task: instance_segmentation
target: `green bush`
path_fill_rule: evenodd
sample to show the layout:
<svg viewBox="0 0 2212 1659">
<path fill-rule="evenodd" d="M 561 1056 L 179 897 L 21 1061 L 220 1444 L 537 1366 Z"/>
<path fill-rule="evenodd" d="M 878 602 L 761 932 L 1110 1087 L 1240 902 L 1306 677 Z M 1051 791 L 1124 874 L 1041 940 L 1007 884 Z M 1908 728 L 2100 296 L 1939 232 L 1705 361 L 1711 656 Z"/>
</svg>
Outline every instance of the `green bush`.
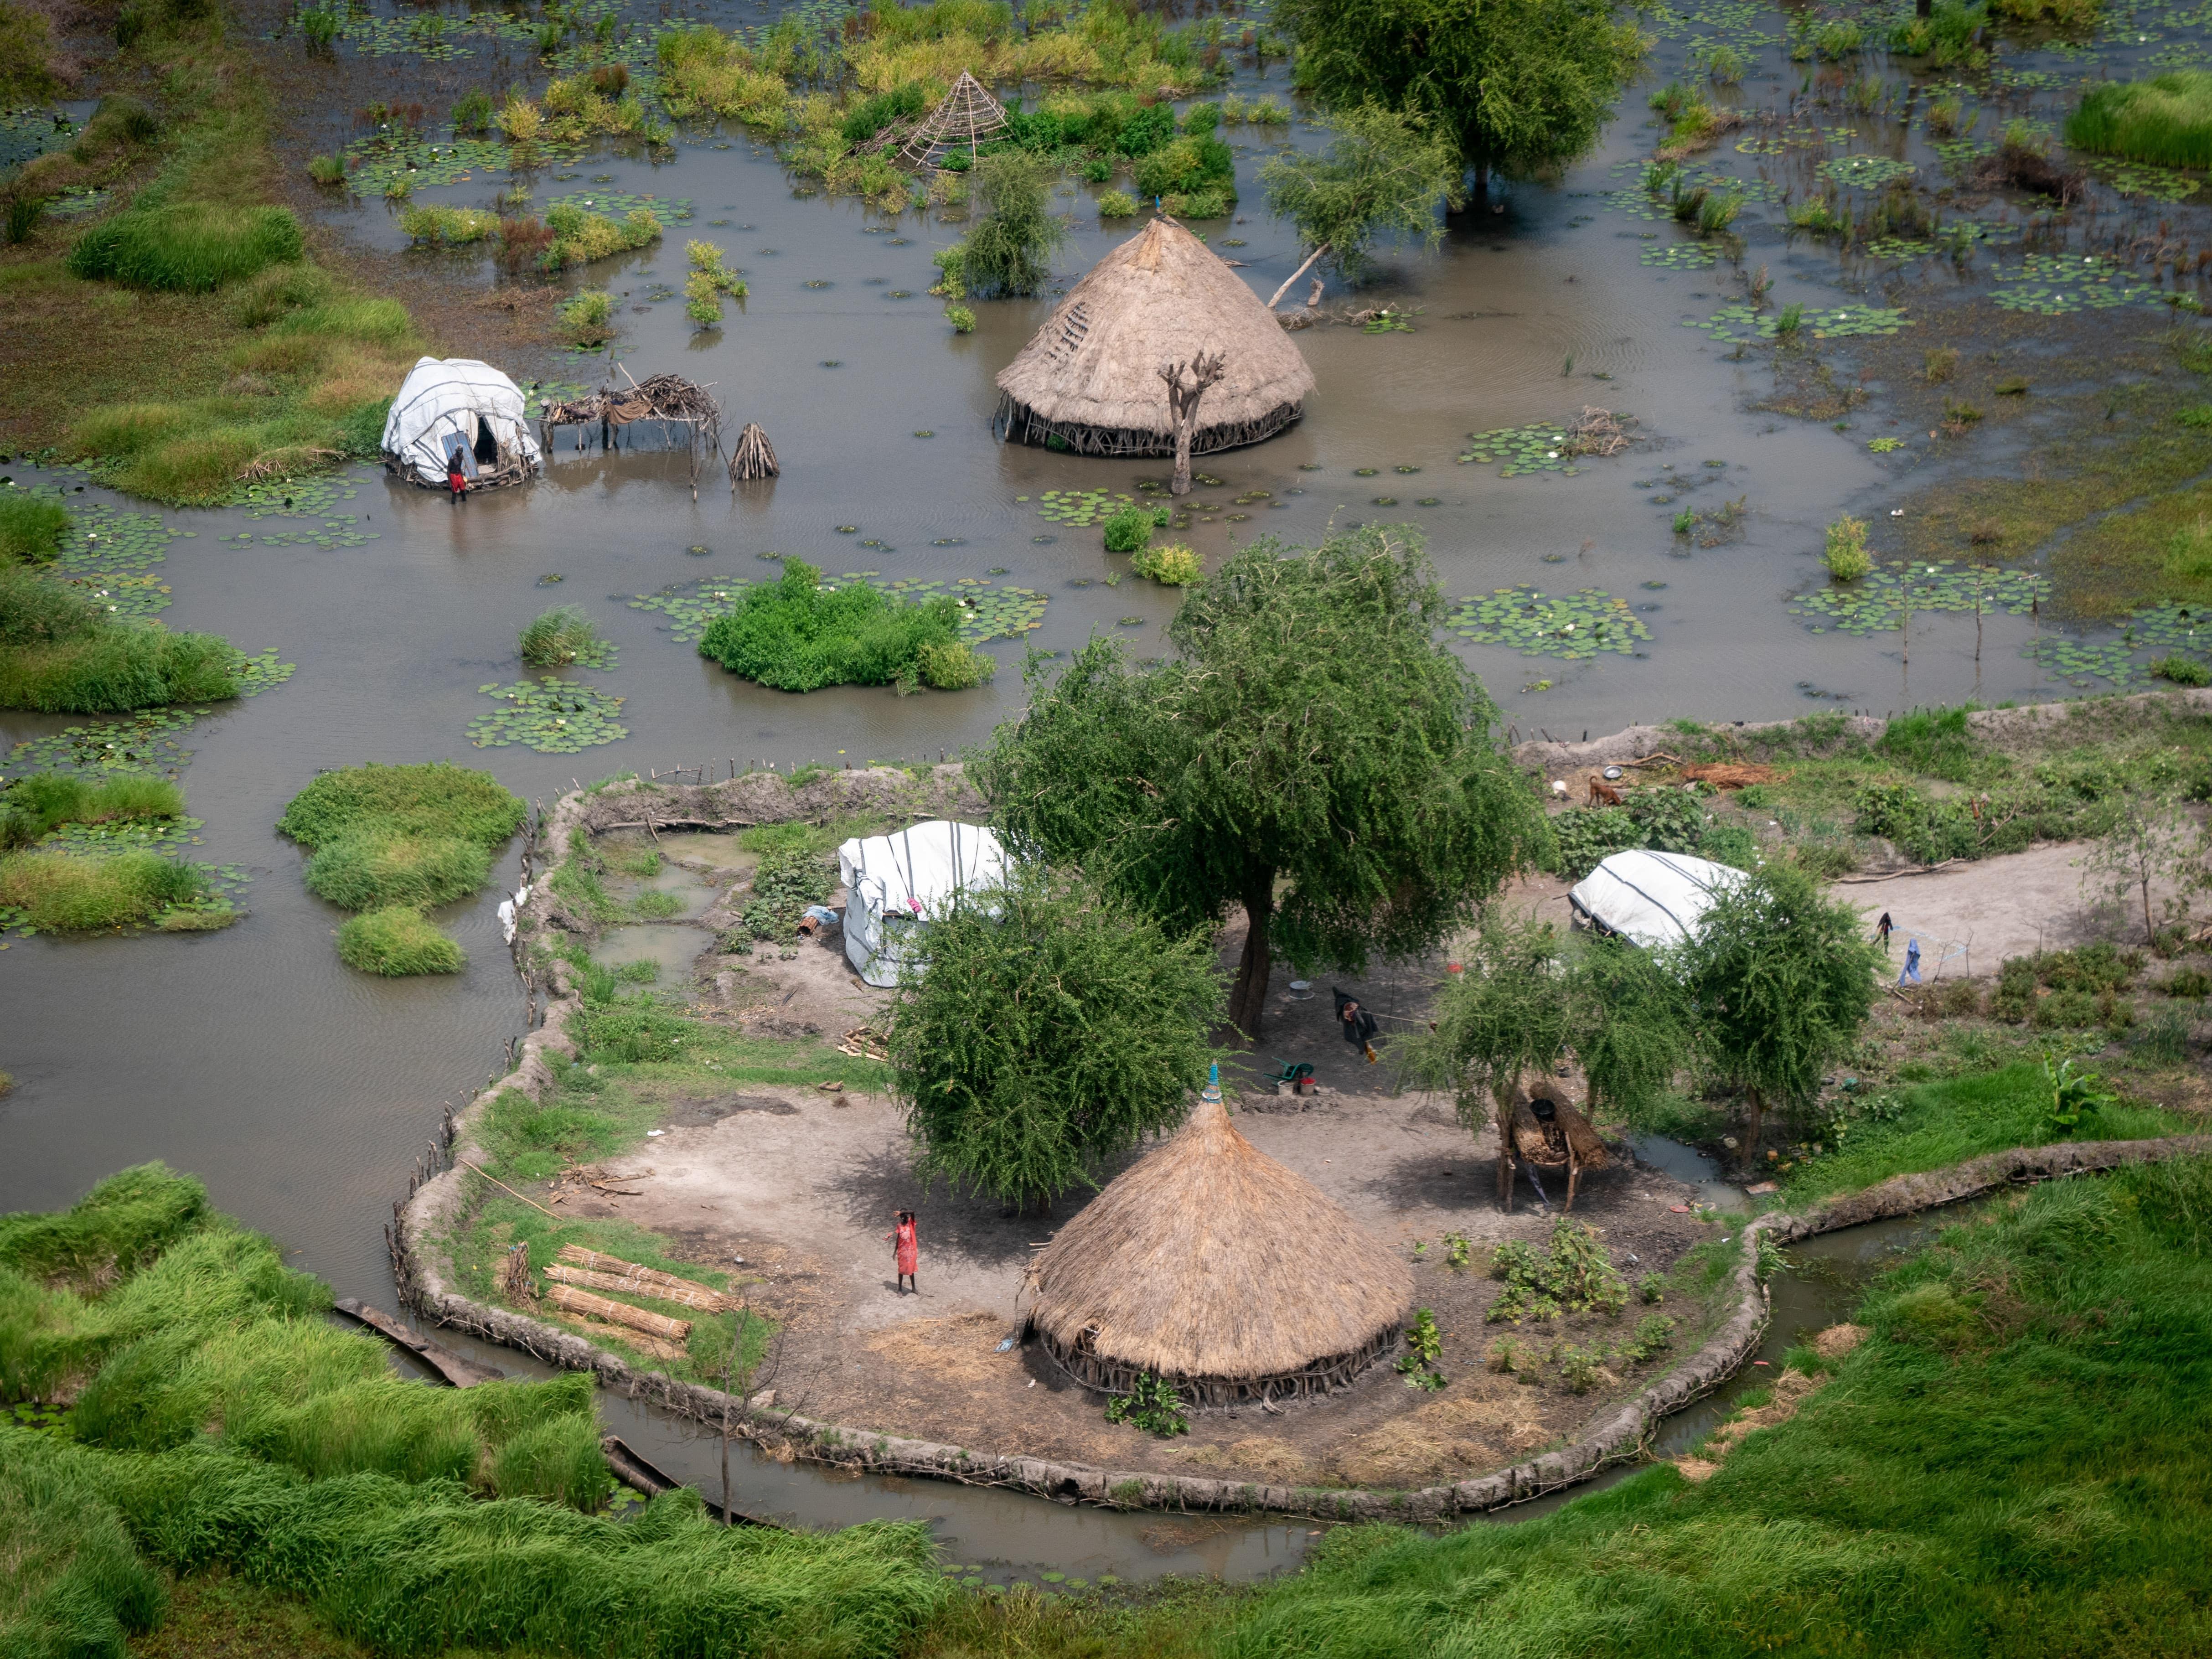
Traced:
<svg viewBox="0 0 2212 1659">
<path fill-rule="evenodd" d="M 583 290 L 560 304 L 557 312 L 561 330 L 568 343 L 579 348 L 592 348 L 604 343 L 611 336 L 614 309 L 613 295 L 604 290 Z"/>
<path fill-rule="evenodd" d="M 2174 653 L 2152 659 L 2148 665 L 2149 674 L 2184 687 L 2201 687 L 2212 684 L 2212 669 L 2198 659 Z"/>
<path fill-rule="evenodd" d="M 1549 819 L 1558 849 L 1559 873 L 1571 882 L 1579 882 L 1608 855 L 1642 846 L 1642 830 L 1623 808 L 1607 806 L 1600 808 L 1571 807 Z"/>
<path fill-rule="evenodd" d="M 1131 505 L 1110 515 L 1103 524 L 1104 550 L 1115 553 L 1136 553 L 1148 546 L 1153 529 L 1166 525 L 1171 517 L 1168 508 Z"/>
<path fill-rule="evenodd" d="M 834 884 L 831 870 L 820 854 L 802 846 L 763 853 L 757 866 L 750 882 L 751 898 L 742 913 L 743 922 L 752 938 L 764 939 L 790 937 L 806 907 L 825 902 Z"/>
<path fill-rule="evenodd" d="M 975 649 L 963 640 L 941 643 L 924 643 L 917 652 L 916 668 L 921 683 L 936 690 L 969 690 L 991 681 L 996 668 L 993 659 Z"/>
<path fill-rule="evenodd" d="M 458 246 L 495 236 L 501 222 L 498 214 L 486 210 L 434 204 L 408 207 L 401 215 L 401 229 L 416 243 Z"/>
<path fill-rule="evenodd" d="M 465 957 L 459 945 L 414 908 L 404 905 L 373 910 L 349 919 L 337 932 L 337 951 L 342 961 L 358 970 L 388 976 L 458 973 L 465 966 Z"/>
<path fill-rule="evenodd" d="M 1854 581 L 1866 575 L 1872 568 L 1872 559 L 1866 548 L 1867 522 L 1846 515 L 1826 528 L 1823 560 L 1832 579 L 1838 581 Z"/>
<path fill-rule="evenodd" d="M 462 838 L 396 832 L 387 829 L 362 828 L 327 842 L 315 852 L 306 867 L 305 880 L 310 890 L 339 907 L 354 911 L 381 910 L 399 906 L 418 908 L 451 903 L 479 890 L 490 874 L 490 851 L 484 844 Z"/>
<path fill-rule="evenodd" d="M 1203 571 L 1202 561 L 1194 549 L 1184 545 L 1174 544 L 1159 547 L 1146 546 L 1138 552 L 1132 564 L 1135 573 L 1165 586 L 1187 586 L 1198 580 Z"/>
<path fill-rule="evenodd" d="M 2066 143 L 2077 149 L 2176 167 L 2199 168 L 2212 165 L 2212 72 L 2185 69 L 2138 82 L 2099 83 L 2089 88 L 2063 127 Z"/>
<path fill-rule="evenodd" d="M 66 263 L 71 274 L 85 280 L 112 280 L 128 287 L 203 293 L 253 275 L 269 266 L 300 261 L 305 253 L 300 222 L 289 209 L 278 207 L 233 208 L 202 203 L 185 203 L 131 210 L 84 234 L 72 247 Z"/>
<path fill-rule="evenodd" d="M 1037 157 L 1012 151 L 984 157 L 976 169 L 976 194 L 985 210 L 963 241 L 962 276 L 967 293 L 981 295 L 1024 295 L 1037 293 L 1050 274 L 1049 258 L 1066 238 L 1066 221 L 1048 212 L 1048 193 L 1057 169 Z"/>
<path fill-rule="evenodd" d="M 927 101 L 924 90 L 918 83 L 909 82 L 866 100 L 847 112 L 841 131 L 845 143 L 851 147 L 865 143 L 897 119 L 922 113 Z"/>
<path fill-rule="evenodd" d="M 489 774 L 440 762 L 410 765 L 367 764 L 323 773 L 291 800 L 276 826 L 280 832 L 313 850 L 358 830 L 458 838 L 493 848 L 501 846 L 521 823 L 525 805 Z"/>
<path fill-rule="evenodd" d="M 1097 210 L 1101 219 L 1117 219 L 1133 217 L 1139 210 L 1139 204 L 1133 196 L 1117 189 L 1109 189 L 1100 193 L 1097 199 Z"/>
<path fill-rule="evenodd" d="M 959 614 L 957 602 L 946 596 L 916 602 L 893 597 L 861 581 L 823 586 L 817 568 L 796 559 L 787 559 L 780 581 L 746 589 L 735 609 L 711 622 L 701 639 L 699 651 L 732 672 L 775 690 L 802 692 L 840 684 L 912 685 L 920 683 L 921 647 L 957 643 Z"/>
<path fill-rule="evenodd" d="M 0 562 L 45 563 L 57 556 L 70 531 L 71 520 L 59 499 L 14 488 L 0 487 Z"/>
</svg>

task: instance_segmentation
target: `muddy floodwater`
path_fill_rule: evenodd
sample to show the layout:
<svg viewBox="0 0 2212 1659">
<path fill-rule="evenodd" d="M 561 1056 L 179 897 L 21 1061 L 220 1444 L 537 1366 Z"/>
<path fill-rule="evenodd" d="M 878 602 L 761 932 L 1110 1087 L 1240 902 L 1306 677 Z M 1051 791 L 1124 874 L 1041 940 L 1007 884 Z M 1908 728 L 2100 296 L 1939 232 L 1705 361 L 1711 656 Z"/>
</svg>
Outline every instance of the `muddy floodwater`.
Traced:
<svg viewBox="0 0 2212 1659">
<path fill-rule="evenodd" d="M 785 471 L 736 495 L 642 431 L 613 454 L 557 440 L 542 481 L 460 505 L 362 468 L 216 511 L 158 512 L 17 456 L 0 471 L 65 497 L 131 553 L 131 605 L 294 667 L 261 695 L 155 732 L 64 733 L 104 721 L 0 714 L 15 772 L 117 743 L 181 778 L 203 828 L 194 856 L 232 871 L 246 919 L 214 935 L 9 939 L 0 951 L 0 1060 L 19 1086 L 0 1106 L 0 1209 L 56 1208 L 118 1166 L 163 1158 L 346 1294 L 390 1299 L 380 1227 L 441 1109 L 483 1085 L 524 1015 L 494 910 L 518 872 L 441 918 L 470 957 L 459 976 L 386 982 L 345 969 L 331 947 L 340 914 L 304 891 L 299 853 L 270 826 L 319 768 L 450 757 L 538 800 L 616 771 L 934 759 L 978 742 L 1020 705 L 1023 652 L 1064 653 L 1103 633 L 1158 653 L 1176 595 L 1132 575 L 1066 492 L 1139 495 L 1160 462 L 1090 460 L 993 441 L 994 379 L 1090 264 L 1138 227 L 1099 222 L 1092 185 L 1060 186 L 1073 228 L 1048 295 L 977 305 L 975 332 L 956 334 L 927 290 L 962 226 L 933 212 L 887 215 L 798 185 L 755 138 L 690 125 L 660 159 L 607 143 L 532 170 L 434 168 L 414 200 L 487 207 L 507 188 L 623 209 L 648 194 L 670 219 L 659 245 L 561 278 L 618 295 L 620 334 L 607 353 L 540 353 L 506 366 L 533 386 L 581 387 L 668 369 L 713 385 L 731 423 L 762 422 Z M 2054 605 L 1937 610 L 1856 629 L 1815 605 L 1822 526 L 1847 512 L 1874 524 L 1877 556 L 1894 556 L 1913 493 L 1960 469 L 2021 466 L 2033 422 L 1993 421 L 1979 451 L 1931 431 L 1915 373 L 1923 344 L 2060 361 L 2081 393 L 2083 342 L 2110 343 L 2115 386 L 2165 329 L 2201 325 L 2166 304 L 2194 275 L 2126 253 L 2138 233 L 2192 246 L 2207 228 L 2193 178 L 2101 167 L 2073 217 L 1966 179 L 2008 120 L 2050 137 L 2086 75 L 2134 73 L 2207 55 L 2195 14 L 2112 3 L 2094 40 L 2011 39 L 1955 85 L 1963 130 L 1939 143 L 1926 126 L 1934 76 L 1881 50 L 1792 60 L 1793 11 L 1746 3 L 1645 14 L 1656 49 L 1595 153 L 1555 181 L 1514 184 L 1449 223 L 1440 247 L 1387 250 L 1370 288 L 1324 295 L 1323 308 L 1393 307 L 1402 327 L 1333 320 L 1296 335 L 1319 381 L 1304 421 L 1266 445 L 1203 459 L 1186 539 L 1212 564 L 1259 535 L 1299 545 L 1360 522 L 1416 526 L 1458 611 L 1450 632 L 1519 736 L 1603 732 L 1643 718 L 1747 719 L 2095 690 Z M 961 695 L 843 689 L 790 697 L 735 680 L 690 644 L 710 607 L 778 570 L 775 555 L 806 559 L 837 579 L 942 584 L 1020 634 L 989 641 L 996 683 Z M 963 1558 L 1255 1575 L 1295 1560 L 1306 1529 L 1271 1526 L 1142 1540 L 1147 1522 L 906 1483 L 844 1482 L 747 1458 L 747 1501 L 824 1523 L 874 1514 L 944 1515 Z M 357 146 L 368 179 L 382 161 L 356 111 L 374 98 L 447 106 L 460 89 L 541 74 L 524 46 L 471 33 L 469 13 L 447 8 L 447 49 L 426 58 L 399 21 L 438 9 L 368 0 L 319 94 L 290 103 L 288 156 Z M 567 672 L 619 740 L 550 751 L 496 740 L 520 626 L 550 603 L 580 605 L 617 647 L 611 665 Z M 1686 162 L 1692 178 L 1743 202 L 1728 237 L 1698 240 L 1642 186 L 1657 131 L 1646 100 L 1727 45 L 1752 67 L 1712 96 L 1747 119 Z M 1256 179 L 1273 149 L 1325 142 L 1304 118 L 1287 128 L 1232 125 L 1241 205 L 1195 228 L 1266 297 L 1302 257 Z M 1857 209 L 1903 179 L 1941 195 L 1952 243 L 1929 231 L 1835 246 L 1789 234 L 1786 208 L 1821 191 Z M 750 286 L 719 328 L 695 332 L 679 297 L 690 239 L 712 240 Z M 402 246 L 396 208 L 370 189 L 314 209 L 331 233 L 373 249 Z M 1632 420 L 1625 453 L 1562 460 L 1553 435 L 1587 405 Z M 457 307 L 495 283 L 489 256 L 464 251 L 405 255 L 449 265 Z M 641 1418 L 634 1438 L 702 1479 L 693 1430 Z M 267 49 L 289 88 L 315 85 L 272 15 Z M 1239 69 L 1235 91 L 1288 97 L 1280 62 Z M 1761 334 L 1788 305 L 1802 307 L 1798 344 Z M 708 8 L 722 26 L 766 21 L 768 8 Z M 2033 574 L 2039 550 L 2012 548 L 2008 566 Z"/>
</svg>

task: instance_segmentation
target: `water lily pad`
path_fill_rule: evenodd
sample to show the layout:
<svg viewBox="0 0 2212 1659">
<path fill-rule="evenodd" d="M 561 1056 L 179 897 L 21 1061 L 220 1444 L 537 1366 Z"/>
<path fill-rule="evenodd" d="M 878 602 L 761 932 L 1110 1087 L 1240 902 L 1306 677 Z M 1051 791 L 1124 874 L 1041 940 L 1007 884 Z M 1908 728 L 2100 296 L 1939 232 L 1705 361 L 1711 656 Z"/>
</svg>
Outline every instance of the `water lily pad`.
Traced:
<svg viewBox="0 0 2212 1659">
<path fill-rule="evenodd" d="M 541 753 L 571 753 L 626 738 L 629 730 L 617 720 L 624 700 L 592 686 L 568 683 L 548 675 L 535 683 L 522 681 L 504 688 L 495 684 L 479 687 L 479 693 L 495 698 L 501 706 L 472 719 L 466 728 L 469 739 L 477 748 L 520 744 Z"/>
<path fill-rule="evenodd" d="M 1528 656 L 1588 660 L 1601 651 L 1632 655 L 1638 642 L 1650 641 L 1650 629 L 1632 613 L 1626 600 L 1594 587 L 1557 597 L 1531 587 L 1516 586 L 1462 600 L 1445 619 L 1445 627 L 1470 642 L 1507 645 Z"/>
</svg>

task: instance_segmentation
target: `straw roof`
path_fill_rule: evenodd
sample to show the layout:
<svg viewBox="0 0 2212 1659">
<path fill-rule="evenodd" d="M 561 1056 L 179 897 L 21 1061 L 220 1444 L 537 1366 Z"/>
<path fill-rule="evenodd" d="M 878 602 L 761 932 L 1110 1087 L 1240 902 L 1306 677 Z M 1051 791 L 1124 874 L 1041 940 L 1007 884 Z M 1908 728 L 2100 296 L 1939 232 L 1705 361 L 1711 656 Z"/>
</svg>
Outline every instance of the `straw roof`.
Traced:
<svg viewBox="0 0 2212 1659">
<path fill-rule="evenodd" d="M 1299 418 L 1316 382 L 1300 350 L 1257 295 L 1199 239 L 1171 219 L 1158 218 L 1093 266 L 1014 361 L 996 377 L 1003 396 L 997 426 L 1000 436 L 1097 454 L 1164 454 L 1174 452 L 1174 428 L 1160 364 L 1218 350 L 1226 358 L 1224 377 L 1204 393 L 1191 453 L 1203 454 L 1263 440 Z"/>
<path fill-rule="evenodd" d="M 1032 1324 L 1062 1364 L 1092 1387 L 1127 1388 L 1139 1370 L 1177 1382 L 1200 1404 L 1310 1392 L 1340 1385 L 1394 1345 L 1413 1296 L 1411 1271 L 1310 1183 L 1255 1148 L 1232 1124 L 1212 1087 L 1175 1136 L 1111 1182 L 1036 1255 L 1029 1272 Z"/>
</svg>

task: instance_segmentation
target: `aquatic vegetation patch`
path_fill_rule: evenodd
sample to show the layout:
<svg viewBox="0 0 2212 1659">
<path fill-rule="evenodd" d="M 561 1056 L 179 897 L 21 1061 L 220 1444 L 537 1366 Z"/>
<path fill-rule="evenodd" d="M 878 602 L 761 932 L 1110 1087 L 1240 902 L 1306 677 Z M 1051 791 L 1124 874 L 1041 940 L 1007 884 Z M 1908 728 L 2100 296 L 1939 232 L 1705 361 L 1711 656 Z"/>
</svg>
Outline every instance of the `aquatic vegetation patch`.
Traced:
<svg viewBox="0 0 2212 1659">
<path fill-rule="evenodd" d="M 1443 625 L 1459 637 L 1474 643 L 1504 645 L 1530 657 L 1553 657 L 1577 660 L 1594 659 L 1601 651 L 1632 655 L 1652 638 L 1648 629 L 1630 610 L 1627 601 L 1595 587 L 1565 595 L 1550 595 L 1532 587 L 1516 586 L 1462 599 L 1446 617 Z"/>
<path fill-rule="evenodd" d="M 1710 242 L 1686 242 L 1662 245 L 1652 244 L 1639 250 L 1639 264 L 1646 267 L 1680 270 L 1697 270 L 1711 269 L 1717 262 L 1718 248 Z"/>
<path fill-rule="evenodd" d="M 2199 670 L 2212 659 L 2212 606 L 2167 603 L 2136 609 L 2116 621 L 2117 637 L 2094 640 L 2067 635 L 2047 635 L 2032 642 L 2025 653 L 2049 672 L 2069 679 L 2079 687 L 2100 679 L 2117 688 L 2127 688 L 2164 678 L 2189 684 L 2192 668 Z"/>
<path fill-rule="evenodd" d="M 735 673 L 775 690 L 802 692 L 835 684 L 892 684 L 908 690 L 924 684 L 942 690 L 964 689 L 989 678 L 990 667 L 959 635 L 961 605 L 948 593 L 915 597 L 866 582 L 823 581 L 819 570 L 800 560 L 787 559 L 780 580 L 746 587 L 729 611 L 708 623 L 697 649 Z"/>
<path fill-rule="evenodd" d="M 2024 569 L 1961 565 L 1951 561 L 1889 562 L 1873 568 L 1848 584 L 1815 589 L 1790 600 L 1790 610 L 1808 619 L 1808 630 L 1818 633 L 1833 630 L 1862 636 L 1898 629 L 1908 611 L 1972 612 L 1977 610 L 2023 616 L 2051 600 L 2052 586 L 2049 578 Z"/>
<path fill-rule="evenodd" d="M 2212 73 L 2201 70 L 2179 70 L 2139 82 L 2107 81 L 2088 88 L 2064 125 L 2066 143 L 2076 149 L 2168 167 L 2212 167 Z"/>
<path fill-rule="evenodd" d="M 638 212 L 647 212 L 661 222 L 684 222 L 692 218 L 695 206 L 691 198 L 605 191 L 571 192 L 549 198 L 545 216 L 550 223 L 554 210 L 567 207 L 611 217 L 626 217 Z"/>
<path fill-rule="evenodd" d="M 558 606 L 543 612 L 523 628 L 519 637 L 519 652 L 524 662 L 533 667 L 546 668 L 580 665 L 603 671 L 616 666 L 617 647 L 602 636 L 580 605 Z"/>
<path fill-rule="evenodd" d="M 461 946 L 413 908 L 392 907 L 350 917 L 337 931 L 337 947 L 341 961 L 357 970 L 390 977 L 461 972 L 467 960 Z"/>
<path fill-rule="evenodd" d="M 1806 337 L 1815 339 L 1861 337 L 1893 335 L 1904 327 L 1917 325 L 1902 307 L 1888 308 L 1852 304 L 1819 307 L 1818 310 L 1789 307 L 1780 313 L 1756 308 L 1747 301 L 1727 306 L 1703 322 L 1685 319 L 1682 326 L 1702 329 L 1720 340 L 1743 344 L 1775 340 L 1785 332 L 1801 331 Z M 1795 330 L 1785 331 L 1783 325 L 1793 310 L 1798 313 Z"/>
<path fill-rule="evenodd" d="M 547 675 L 536 683 L 523 680 L 504 688 L 495 683 L 478 687 L 478 693 L 494 697 L 502 706 L 474 717 L 465 732 L 474 747 L 505 746 L 519 743 L 540 753 L 576 753 L 588 747 L 620 741 L 630 733 L 617 719 L 625 699 L 592 686 L 571 684 Z"/>
<path fill-rule="evenodd" d="M 988 577 L 943 580 L 904 579 L 885 581 L 878 572 L 846 572 L 836 578 L 840 582 L 866 582 L 879 587 L 887 594 L 912 600 L 948 594 L 958 603 L 958 635 L 973 646 L 997 638 L 1013 638 L 1041 626 L 1049 596 L 1026 587 L 1000 585 Z M 743 578 L 676 584 L 654 594 L 634 596 L 626 602 L 631 606 L 669 617 L 669 632 L 678 642 L 695 643 L 713 620 L 734 610 L 743 592 L 753 584 Z"/>
<path fill-rule="evenodd" d="M 1881 156 L 1858 155 L 1825 161 L 1817 170 L 1820 177 L 1844 187 L 1867 190 L 1879 190 L 1914 177 L 1918 169 L 1911 164 Z"/>
<path fill-rule="evenodd" d="M 1455 458 L 1460 464 L 1488 465 L 1503 462 L 1499 476 L 1508 477 L 1540 471 L 1557 471 L 1571 477 L 1583 470 L 1575 463 L 1565 424 L 1537 423 L 1514 428 L 1504 428 L 1469 434 L 1468 447 Z"/>
<path fill-rule="evenodd" d="M 1135 504 L 1133 496 L 1098 489 L 1088 490 L 1045 490 L 1040 496 L 1039 515 L 1048 520 L 1071 527 L 1087 528 Z M 1018 497 L 1017 501 L 1026 501 L 1028 497 Z"/>
<path fill-rule="evenodd" d="M 77 933 L 149 926 L 169 931 L 204 931 L 235 919 L 235 914 L 218 893 L 204 867 L 145 850 L 100 853 L 41 848 L 0 855 L 0 931 Z"/>
<path fill-rule="evenodd" d="M 2168 297 L 2148 279 L 2102 255 L 2028 253 L 2017 264 L 1992 270 L 1992 281 L 2002 285 L 1991 294 L 1992 301 L 2004 309 L 2046 315 L 2067 314 L 2085 310 L 2107 309 L 2137 302 L 2166 303 Z"/>
</svg>

